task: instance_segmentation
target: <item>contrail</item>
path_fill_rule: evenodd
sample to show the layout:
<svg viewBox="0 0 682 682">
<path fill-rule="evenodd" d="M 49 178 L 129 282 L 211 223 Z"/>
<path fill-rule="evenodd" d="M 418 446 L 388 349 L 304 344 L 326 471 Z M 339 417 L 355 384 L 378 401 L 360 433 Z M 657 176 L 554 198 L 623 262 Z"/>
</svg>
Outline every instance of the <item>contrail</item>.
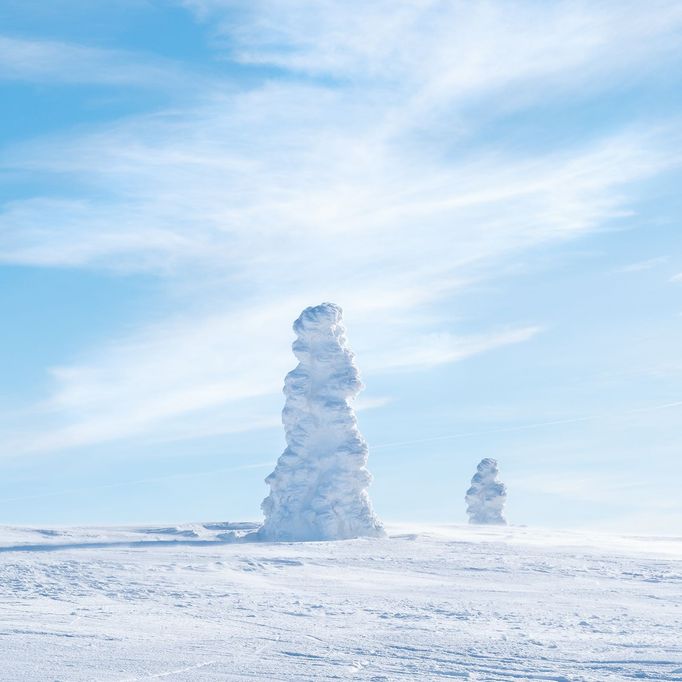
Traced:
<svg viewBox="0 0 682 682">
<path fill-rule="evenodd" d="M 590 415 L 579 417 L 541 422 L 481 431 L 472 431 L 404 441 L 384 443 L 369 446 L 371 450 L 383 449 L 391 447 L 395 447 L 469 437 L 488 435 L 498 433 L 511 432 L 539 428 L 547 426 L 559 425 L 616 418 L 644 412 L 654 411 L 682 406 L 682 400 L 648 407 L 638 408 L 619 413 Z"/>
</svg>

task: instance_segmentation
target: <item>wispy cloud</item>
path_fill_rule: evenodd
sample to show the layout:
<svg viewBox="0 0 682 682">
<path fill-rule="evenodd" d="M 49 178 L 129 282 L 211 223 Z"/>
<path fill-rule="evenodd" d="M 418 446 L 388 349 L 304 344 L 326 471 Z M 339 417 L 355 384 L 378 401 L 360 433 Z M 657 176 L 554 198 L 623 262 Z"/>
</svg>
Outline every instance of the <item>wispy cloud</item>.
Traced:
<svg viewBox="0 0 682 682">
<path fill-rule="evenodd" d="M 681 272 L 671 277 L 670 281 L 674 283 L 678 283 L 682 282 L 682 272 Z"/>
<path fill-rule="evenodd" d="M 53 392 L 37 409 L 50 427 L 14 438 L 15 448 L 54 449 L 161 431 L 186 435 L 217 429 L 218 412 L 227 404 L 237 405 L 221 423 L 225 431 L 271 423 L 260 401 L 277 392 L 292 359 L 282 333 L 304 305 L 334 299 L 346 308 L 354 345 L 371 372 L 382 367 L 421 367 L 454 361 L 501 346 L 530 340 L 539 329 L 502 320 L 506 330 L 458 334 L 447 301 L 470 283 L 494 276 L 501 264 L 530 249 L 575 238 L 629 213 L 635 183 L 678 164 L 682 157 L 664 125 L 628 126 L 541 153 L 502 146 L 491 152 L 481 132 L 481 122 L 580 91 L 649 73 L 673 47 L 679 47 L 682 11 L 676 3 L 657 3 L 656 11 L 637 5 L 541 6 L 441 3 L 225 2 L 198 0 L 184 3 L 210 26 L 222 59 L 273 66 L 284 75 L 234 92 L 214 80 L 198 81 L 200 96 L 185 106 L 5 149 L 2 173 L 35 173 L 60 189 L 5 204 L 0 215 L 0 263 L 150 271 L 186 292 L 182 315 L 131 332 L 101 348 L 85 351 L 80 361 L 52 370 Z M 137 84 L 165 78 L 167 64 L 135 63 L 130 55 L 61 44 L 6 39 L 0 70 L 9 78 Z M 401 349 L 373 360 L 373 348 Z"/>
<path fill-rule="evenodd" d="M 527 79 L 570 75 L 589 80 L 604 71 L 624 71 L 645 67 L 652 53 L 660 55 L 679 45 L 682 12 L 676 2 L 658 1 L 646 9 L 634 1 L 587 6 L 564 2 L 545 5 L 518 3 L 501 5 L 430 1 L 422 2 L 381 0 L 373 3 L 354 2 L 340 3 L 303 0 L 285 4 L 271 0 L 184 0 L 183 4 L 196 12 L 200 19 L 214 22 L 215 41 L 237 60 L 275 65 L 284 69 L 349 79 L 384 79 L 413 87 L 427 77 L 431 94 L 439 87 L 457 97 L 464 91 L 490 91 L 512 83 L 517 85 Z M 630 47 L 624 54 L 622 44 Z"/>
<path fill-rule="evenodd" d="M 613 471 L 599 472 L 592 471 L 588 473 L 564 471 L 560 473 L 551 473 L 525 472 L 521 475 L 507 477 L 506 483 L 520 494 L 542 494 L 576 502 L 585 502 L 610 504 L 622 502 L 625 496 L 635 494 L 639 489 L 644 488 L 646 484 L 633 483 L 631 477 L 624 474 L 615 476 Z"/>
<path fill-rule="evenodd" d="M 667 262 L 669 258 L 662 256 L 639 261 L 625 265 L 617 269 L 617 272 L 624 273 L 633 273 L 651 270 Z"/>
<path fill-rule="evenodd" d="M 280 395 L 283 376 L 295 363 L 284 334 L 304 302 L 293 300 L 237 313 L 227 313 L 161 323 L 133 337 L 121 339 L 78 365 L 53 369 L 54 390 L 49 400 L 23 416 L 31 422 L 42 421 L 46 427 L 28 434 L 12 436 L 11 429 L 3 440 L 8 453 L 43 452 L 141 436 L 154 439 L 171 440 L 232 433 L 279 426 L 279 402 L 268 401 L 268 412 L 260 399 Z M 384 355 L 366 351 L 359 354 L 360 366 L 370 374 L 392 368 L 416 368 L 458 361 L 493 348 L 530 339 L 537 331 L 533 327 L 477 337 L 441 334 L 419 339 L 415 347 L 405 347 Z M 358 409 L 381 408 L 390 402 L 389 397 L 360 399 Z M 366 328 L 359 305 L 354 314 L 361 331 Z M 400 343 L 397 335 L 391 345 Z"/>
<path fill-rule="evenodd" d="M 120 50 L 105 49 L 65 42 L 45 40 L 31 40 L 0 34 L 0 80 L 23 81 L 53 85 L 62 84 L 87 84 L 165 89 L 191 86 L 196 83 L 197 75 L 189 72 L 178 64 L 155 56 Z"/>
<path fill-rule="evenodd" d="M 387 353 L 382 353 L 374 358 L 370 358 L 370 366 L 379 369 L 432 367 L 437 365 L 460 361 L 469 357 L 504 346 L 530 340 L 540 331 L 540 327 L 526 327 L 489 334 L 470 336 L 459 336 L 448 333 L 434 333 L 412 339 L 409 346 L 397 348 Z"/>
</svg>

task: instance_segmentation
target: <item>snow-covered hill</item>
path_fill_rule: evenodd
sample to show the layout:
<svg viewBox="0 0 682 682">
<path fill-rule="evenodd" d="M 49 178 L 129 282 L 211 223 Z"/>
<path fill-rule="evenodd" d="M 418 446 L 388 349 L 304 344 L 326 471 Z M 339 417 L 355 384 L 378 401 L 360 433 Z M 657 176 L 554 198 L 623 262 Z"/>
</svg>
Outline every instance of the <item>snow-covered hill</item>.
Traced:
<svg viewBox="0 0 682 682">
<path fill-rule="evenodd" d="M 682 538 L 631 538 L 517 528 L 426 527 L 388 527 L 389 538 L 334 542 L 270 544 L 242 540 L 254 525 L 214 523 L 161 528 L 0 529 L 0 680 L 48 682 L 172 680 L 497 680 L 682 680 Z"/>
</svg>

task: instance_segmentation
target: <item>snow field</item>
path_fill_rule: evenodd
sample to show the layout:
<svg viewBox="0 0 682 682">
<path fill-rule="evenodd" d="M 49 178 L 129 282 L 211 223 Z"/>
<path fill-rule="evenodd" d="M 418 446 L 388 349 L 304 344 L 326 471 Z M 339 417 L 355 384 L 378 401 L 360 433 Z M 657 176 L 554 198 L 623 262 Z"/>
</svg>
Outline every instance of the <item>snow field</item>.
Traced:
<svg viewBox="0 0 682 682">
<path fill-rule="evenodd" d="M 336 542 L 272 543 L 238 541 L 251 527 L 247 524 L 196 524 L 173 528 L 80 529 L 0 529 L 0 679 L 15 682 L 128 682 L 144 680 L 468 680 L 560 680 L 600 682 L 610 680 L 682 680 L 682 539 L 624 538 L 508 527 L 388 527 L 389 537 Z"/>
</svg>

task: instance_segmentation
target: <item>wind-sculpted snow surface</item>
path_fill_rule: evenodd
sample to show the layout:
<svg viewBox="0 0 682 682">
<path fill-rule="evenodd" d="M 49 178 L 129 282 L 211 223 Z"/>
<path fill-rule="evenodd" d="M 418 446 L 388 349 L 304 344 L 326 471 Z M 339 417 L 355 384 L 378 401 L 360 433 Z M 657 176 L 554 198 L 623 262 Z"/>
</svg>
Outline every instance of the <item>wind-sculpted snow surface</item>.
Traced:
<svg viewBox="0 0 682 682">
<path fill-rule="evenodd" d="M 622 682 L 629 681 L 682 682 L 682 538 L 620 537 L 502 526 L 389 526 L 391 537 L 367 541 L 296 543 L 246 542 L 225 537 L 225 532 L 247 533 L 252 524 L 195 523 L 178 527 L 37 529 L 0 527 L 0 681 L 5 682 L 233 682 L 261 680 L 283 682 L 457 682 Z"/>
<path fill-rule="evenodd" d="M 350 403 L 362 387 L 353 355 L 347 344 L 340 306 L 330 303 L 324 303 L 304 310 L 292 326 L 297 336 L 292 349 L 300 363 L 286 376 L 284 388 L 286 399 L 282 415 L 287 445 L 274 470 L 266 479 L 271 491 L 261 505 L 266 518 L 259 535 L 266 540 L 328 540 L 383 535 L 383 528 L 373 511 L 367 492 L 372 477 L 366 467 L 368 455 L 367 444 L 358 430 L 355 415 Z"/>
<path fill-rule="evenodd" d="M 478 464 L 477 472 L 472 479 L 471 486 L 466 493 L 467 513 L 469 517 L 469 522 L 475 524 L 492 524 L 505 525 L 506 521 L 503 515 L 503 508 L 506 501 L 506 489 L 503 483 L 497 480 L 498 472 L 497 461 L 490 458 L 485 458 Z"/>
</svg>

